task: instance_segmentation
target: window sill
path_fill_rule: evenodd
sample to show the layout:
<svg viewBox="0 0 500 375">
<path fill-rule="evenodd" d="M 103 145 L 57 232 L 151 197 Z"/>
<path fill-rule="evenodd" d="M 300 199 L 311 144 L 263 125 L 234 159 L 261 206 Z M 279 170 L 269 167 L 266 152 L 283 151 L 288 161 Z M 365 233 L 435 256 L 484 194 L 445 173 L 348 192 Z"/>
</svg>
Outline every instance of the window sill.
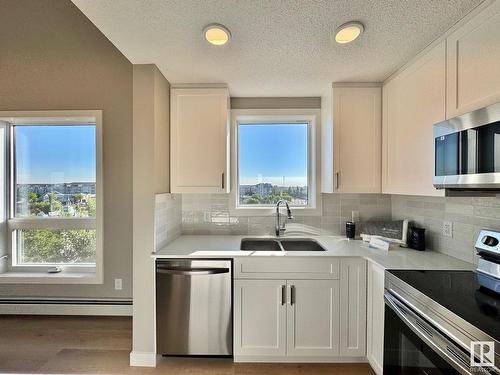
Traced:
<svg viewBox="0 0 500 375">
<path fill-rule="evenodd" d="M 6 272 L 0 274 L 0 284 L 102 284 L 101 278 L 95 273 L 88 272 L 80 273 L 65 273 L 63 272 L 55 274 L 36 272 Z"/>
</svg>

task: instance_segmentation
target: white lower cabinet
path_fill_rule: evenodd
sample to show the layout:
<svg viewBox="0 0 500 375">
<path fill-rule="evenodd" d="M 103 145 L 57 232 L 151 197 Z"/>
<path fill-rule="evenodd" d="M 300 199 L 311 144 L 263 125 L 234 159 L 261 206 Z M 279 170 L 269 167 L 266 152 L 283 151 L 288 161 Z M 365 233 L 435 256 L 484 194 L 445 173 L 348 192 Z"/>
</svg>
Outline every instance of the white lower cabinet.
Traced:
<svg viewBox="0 0 500 375">
<path fill-rule="evenodd" d="M 234 356 L 256 356 L 260 357 L 281 356 L 286 355 L 286 303 L 285 296 L 286 280 L 234 280 Z"/>
<path fill-rule="evenodd" d="M 366 282 L 366 260 L 361 258 L 342 258 L 340 266 L 340 303 L 341 307 L 340 320 L 340 355 L 351 357 L 364 357 L 366 354 L 366 291 L 367 287 Z"/>
<path fill-rule="evenodd" d="M 288 280 L 287 285 L 290 292 L 289 304 L 287 304 L 287 356 L 333 356 L 338 355 L 339 331 L 339 280 Z"/>
<path fill-rule="evenodd" d="M 378 375 L 382 375 L 383 371 L 383 355 L 384 333 L 384 313 L 385 309 L 384 298 L 384 279 L 385 269 L 373 263 L 368 262 L 368 289 L 367 304 L 367 358 L 371 366 Z"/>
<path fill-rule="evenodd" d="M 331 273 L 329 279 L 305 279 L 304 274 L 296 273 L 294 278 L 288 278 L 291 274 L 287 273 L 287 279 L 280 278 L 283 274 L 278 271 L 274 274 L 265 265 L 261 274 L 262 279 L 234 279 L 234 357 L 236 362 L 264 362 L 268 361 L 289 362 L 331 362 L 352 360 L 361 361 L 366 357 L 366 261 L 361 258 L 343 258 L 334 262 L 337 266 L 340 262 L 340 273 Z M 302 261 L 307 264 L 307 258 Z"/>
</svg>

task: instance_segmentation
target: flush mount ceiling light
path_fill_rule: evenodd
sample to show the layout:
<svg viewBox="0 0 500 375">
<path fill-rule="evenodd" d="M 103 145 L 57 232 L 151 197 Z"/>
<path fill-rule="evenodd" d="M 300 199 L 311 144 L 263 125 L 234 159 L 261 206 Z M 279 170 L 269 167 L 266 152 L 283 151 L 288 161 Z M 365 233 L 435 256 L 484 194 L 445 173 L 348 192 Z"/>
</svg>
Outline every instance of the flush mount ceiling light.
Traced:
<svg viewBox="0 0 500 375">
<path fill-rule="evenodd" d="M 364 30 L 364 25 L 361 23 L 356 21 L 352 21 L 344 24 L 337 28 L 335 36 L 335 41 L 340 44 L 346 44 L 351 42 L 358 38 L 362 34 Z"/>
<path fill-rule="evenodd" d="M 204 36 L 207 41 L 213 45 L 220 46 L 224 45 L 228 42 L 231 37 L 230 31 L 224 26 L 220 24 L 213 23 L 206 26 L 203 31 Z"/>
</svg>

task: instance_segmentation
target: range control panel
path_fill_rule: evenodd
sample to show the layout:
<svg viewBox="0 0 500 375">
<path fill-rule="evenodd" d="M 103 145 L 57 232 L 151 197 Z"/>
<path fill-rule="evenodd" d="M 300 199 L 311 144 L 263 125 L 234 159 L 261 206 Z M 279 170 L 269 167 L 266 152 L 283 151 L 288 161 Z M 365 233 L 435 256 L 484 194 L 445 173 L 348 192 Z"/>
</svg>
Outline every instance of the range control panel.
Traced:
<svg viewBox="0 0 500 375">
<path fill-rule="evenodd" d="M 500 257 L 500 233 L 498 232 L 490 231 L 486 230 L 482 230 L 479 235 L 475 245 L 476 250 L 480 254 L 484 253 L 489 256 Z"/>
</svg>

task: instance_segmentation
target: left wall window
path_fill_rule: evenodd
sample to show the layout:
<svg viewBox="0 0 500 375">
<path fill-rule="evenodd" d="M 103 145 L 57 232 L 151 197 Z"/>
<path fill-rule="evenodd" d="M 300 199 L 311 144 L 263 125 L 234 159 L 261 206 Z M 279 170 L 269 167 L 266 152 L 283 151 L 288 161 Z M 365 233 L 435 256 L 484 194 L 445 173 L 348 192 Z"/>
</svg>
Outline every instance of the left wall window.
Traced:
<svg viewBox="0 0 500 375">
<path fill-rule="evenodd" d="M 60 271 L 69 273 L 82 272 L 95 272 L 102 267 L 102 243 L 101 116 L 100 111 L 74 111 L 78 113 L 49 113 L 45 117 L 36 112 L 32 116 L 6 117 L 2 118 L 7 134 L 6 144 L 8 152 L 7 173 L 8 186 L 7 193 L 8 211 L 7 216 L 8 230 L 7 241 L 10 251 L 10 267 L 12 271 L 47 272 L 55 267 Z"/>
</svg>

